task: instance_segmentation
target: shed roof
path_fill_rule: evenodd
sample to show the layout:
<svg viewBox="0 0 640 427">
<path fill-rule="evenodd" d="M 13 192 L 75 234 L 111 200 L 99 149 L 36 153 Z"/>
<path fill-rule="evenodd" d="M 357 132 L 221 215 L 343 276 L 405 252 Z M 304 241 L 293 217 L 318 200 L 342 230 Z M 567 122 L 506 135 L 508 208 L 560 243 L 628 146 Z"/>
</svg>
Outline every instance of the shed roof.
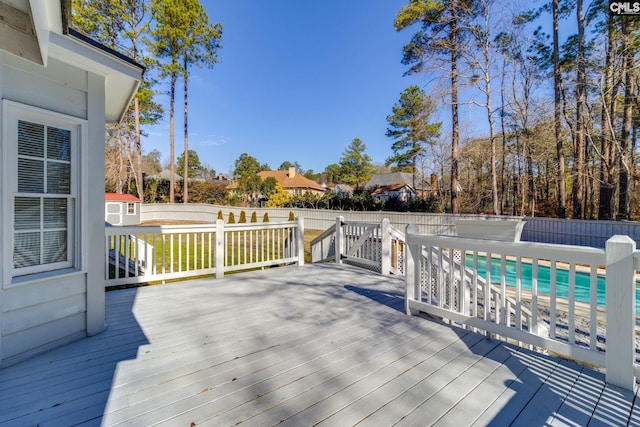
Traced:
<svg viewBox="0 0 640 427">
<path fill-rule="evenodd" d="M 137 197 L 130 194 L 105 193 L 105 201 L 129 202 L 141 202 L 141 200 Z"/>
</svg>

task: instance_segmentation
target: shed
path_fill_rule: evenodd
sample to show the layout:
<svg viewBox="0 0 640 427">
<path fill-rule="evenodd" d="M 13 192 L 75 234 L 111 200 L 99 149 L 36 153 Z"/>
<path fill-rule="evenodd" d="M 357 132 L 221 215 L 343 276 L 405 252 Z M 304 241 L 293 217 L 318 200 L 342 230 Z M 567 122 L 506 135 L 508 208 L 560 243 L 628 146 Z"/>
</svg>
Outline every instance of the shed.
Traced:
<svg viewBox="0 0 640 427">
<path fill-rule="evenodd" d="M 69 0 L 0 0 L 0 182 L 0 283 L 0 366 L 6 366 L 65 343 L 105 330 L 105 289 L 104 159 L 105 123 L 120 121 L 140 83 L 144 67 L 70 28 Z"/>
<path fill-rule="evenodd" d="M 105 193 L 105 221 L 112 225 L 140 225 L 141 221 L 140 212 L 142 202 L 138 197 L 128 194 Z"/>
</svg>

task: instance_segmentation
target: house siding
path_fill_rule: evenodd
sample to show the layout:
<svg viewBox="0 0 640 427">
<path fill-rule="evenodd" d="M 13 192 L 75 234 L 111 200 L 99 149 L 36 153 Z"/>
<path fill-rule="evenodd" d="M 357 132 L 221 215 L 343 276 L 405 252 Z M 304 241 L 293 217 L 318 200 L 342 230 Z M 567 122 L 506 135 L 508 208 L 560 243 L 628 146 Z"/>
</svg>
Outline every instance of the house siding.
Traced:
<svg viewBox="0 0 640 427">
<path fill-rule="evenodd" d="M 80 135 L 80 185 L 78 213 L 76 226 L 75 269 L 71 272 L 58 271 L 12 279 L 0 264 L 0 366 L 6 366 L 59 345 L 104 329 L 104 244 L 103 199 L 104 191 L 101 177 L 104 169 L 104 78 L 50 58 L 47 68 L 39 66 L 0 51 L 0 98 L 84 119 L 90 119 L 86 135 Z M 2 205 L 10 195 L 0 193 L 0 212 L 5 212 L 6 207 Z M 6 240 L 3 229 L 11 229 L 12 225 L 5 223 L 0 232 L 0 241 Z M 0 260 L 12 255 L 0 251 Z M 87 316 L 88 303 L 93 306 L 91 316 Z M 0 139 L 1 144 L 11 143 Z M 99 288 L 102 296 L 94 288 Z M 7 191 L 5 185 L 1 191 Z"/>
<path fill-rule="evenodd" d="M 84 272 L 62 278 L 54 281 L 50 280 L 13 286 L 4 290 L 4 296 L 2 312 L 3 365 L 8 365 L 22 360 L 34 354 L 73 340 L 80 336 L 85 336 L 86 296 L 86 280 Z"/>
</svg>

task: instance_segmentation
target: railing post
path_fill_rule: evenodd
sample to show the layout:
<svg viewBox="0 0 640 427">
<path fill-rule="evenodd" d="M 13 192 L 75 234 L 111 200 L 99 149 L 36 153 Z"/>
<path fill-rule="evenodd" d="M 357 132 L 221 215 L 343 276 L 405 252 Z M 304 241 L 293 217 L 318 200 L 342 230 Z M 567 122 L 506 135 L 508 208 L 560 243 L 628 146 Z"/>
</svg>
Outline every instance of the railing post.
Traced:
<svg viewBox="0 0 640 427">
<path fill-rule="evenodd" d="M 225 257 L 224 236 L 224 221 L 219 219 L 216 221 L 215 244 L 215 260 L 216 278 L 220 278 L 224 277 L 224 261 Z"/>
<path fill-rule="evenodd" d="M 632 391 L 635 383 L 634 372 L 635 334 L 635 278 L 634 261 L 635 241 L 627 236 L 616 235 L 607 240 L 605 252 L 606 264 L 606 332 L 607 336 L 606 357 L 606 382 Z"/>
<path fill-rule="evenodd" d="M 421 284 L 420 283 L 420 255 L 421 257 L 420 245 L 414 243 L 412 234 L 418 233 L 418 227 L 414 224 L 410 224 L 406 226 L 405 233 L 405 237 L 407 249 L 405 256 L 405 311 L 407 315 L 413 314 L 410 307 L 410 301 L 420 301 Z"/>
<path fill-rule="evenodd" d="M 297 241 L 296 243 L 297 249 L 298 265 L 300 266 L 304 265 L 304 220 L 301 216 L 296 218 L 297 226 L 296 233 Z"/>
<path fill-rule="evenodd" d="M 390 222 L 388 218 L 383 218 L 381 225 L 381 234 L 382 232 L 381 241 L 381 273 L 384 275 L 390 275 L 391 267 L 391 241 Z"/>
<path fill-rule="evenodd" d="M 343 242 L 344 237 L 343 232 L 342 224 L 344 221 L 344 217 L 340 216 L 336 217 L 335 238 L 335 260 L 336 264 L 342 264 L 342 256 L 344 243 Z"/>
</svg>

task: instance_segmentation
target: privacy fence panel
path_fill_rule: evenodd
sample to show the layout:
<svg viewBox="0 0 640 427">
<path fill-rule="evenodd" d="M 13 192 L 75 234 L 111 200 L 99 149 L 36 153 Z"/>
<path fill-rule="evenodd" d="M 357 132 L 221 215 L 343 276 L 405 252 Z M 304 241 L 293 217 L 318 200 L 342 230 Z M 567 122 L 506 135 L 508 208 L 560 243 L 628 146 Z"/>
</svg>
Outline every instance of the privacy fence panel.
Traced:
<svg viewBox="0 0 640 427">
<path fill-rule="evenodd" d="M 252 212 L 256 212 L 257 222 L 263 222 L 266 213 L 270 221 L 287 221 L 291 212 L 296 217 L 305 218 L 305 228 L 313 230 L 326 230 L 335 224 L 336 217 L 341 216 L 348 222 L 380 223 L 386 217 L 394 227 L 402 230 L 407 224 L 416 224 L 420 233 L 442 235 L 456 235 L 454 219 L 476 218 L 480 215 L 462 215 L 379 211 L 375 212 L 344 211 L 315 209 L 283 208 L 251 208 L 220 206 L 203 204 L 142 204 L 141 216 L 142 222 L 155 221 L 187 221 L 211 223 L 217 219 L 218 212 L 222 212 L 224 221 L 228 223 L 229 215 L 232 211 L 237 223 L 243 210 L 249 223 Z M 525 217 L 525 224 L 521 240 L 544 243 L 563 244 L 604 248 L 606 240 L 615 235 L 627 235 L 637 242 L 640 242 L 640 223 L 625 221 L 599 221 Z M 500 218 L 523 219 L 520 217 L 509 217 L 505 216 Z"/>
</svg>

